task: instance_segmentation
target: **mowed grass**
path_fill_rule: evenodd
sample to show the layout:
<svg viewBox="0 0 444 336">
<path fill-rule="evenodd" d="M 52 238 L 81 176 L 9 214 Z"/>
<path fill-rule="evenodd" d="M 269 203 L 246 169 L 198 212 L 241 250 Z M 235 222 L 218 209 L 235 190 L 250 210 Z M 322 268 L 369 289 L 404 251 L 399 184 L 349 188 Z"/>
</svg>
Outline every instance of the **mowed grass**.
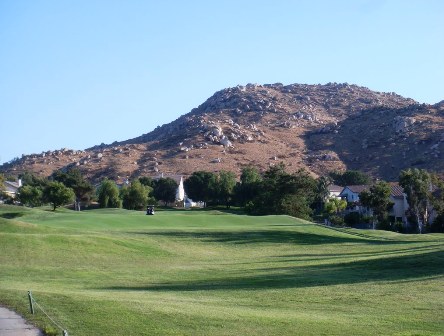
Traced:
<svg viewBox="0 0 444 336">
<path fill-rule="evenodd" d="M 34 297 L 59 324 L 68 330 L 70 336 L 108 335 L 444 335 L 444 234 L 402 235 L 390 232 L 343 229 L 335 230 L 285 216 L 252 217 L 211 211 L 164 211 L 148 217 L 142 212 L 119 210 L 101 210 L 74 212 L 66 210 L 48 211 L 9 206 L 0 206 L 0 304 L 9 306 L 41 326 L 52 324 L 39 310 L 33 317 L 28 312 L 27 291 L 32 289 Z"/>
</svg>

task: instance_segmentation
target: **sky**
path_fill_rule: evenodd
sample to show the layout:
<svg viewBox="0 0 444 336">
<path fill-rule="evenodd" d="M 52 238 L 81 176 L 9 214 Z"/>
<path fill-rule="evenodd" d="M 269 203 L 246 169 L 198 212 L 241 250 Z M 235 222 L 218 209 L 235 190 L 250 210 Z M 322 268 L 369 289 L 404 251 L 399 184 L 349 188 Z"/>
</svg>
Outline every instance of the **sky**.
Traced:
<svg viewBox="0 0 444 336">
<path fill-rule="evenodd" d="M 213 1 L 186 0 L 140 0 L 75 0 L 0 0 L 0 165 L 22 155 L 64 148 L 80 150 L 100 144 L 126 140 L 150 132 L 158 126 L 171 122 L 200 104 L 220 89 L 249 83 L 318 84 L 333 82 L 355 84 L 377 91 L 395 92 L 423 103 L 434 104 L 444 99 L 444 0 L 226 0 Z"/>
</svg>

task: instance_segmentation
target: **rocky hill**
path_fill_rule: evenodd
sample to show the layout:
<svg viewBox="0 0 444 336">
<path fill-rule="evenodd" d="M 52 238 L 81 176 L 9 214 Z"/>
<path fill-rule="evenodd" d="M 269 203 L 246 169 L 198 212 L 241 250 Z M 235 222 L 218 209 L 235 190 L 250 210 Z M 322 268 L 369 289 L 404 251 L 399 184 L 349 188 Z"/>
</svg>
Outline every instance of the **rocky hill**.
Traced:
<svg viewBox="0 0 444 336">
<path fill-rule="evenodd" d="M 136 138 L 106 145 L 102 144 L 82 151 L 65 149 L 28 155 L 0 167 L 1 172 L 16 175 L 25 170 L 48 176 L 55 169 L 77 167 L 91 179 L 97 181 L 106 176 L 117 181 L 142 175 L 179 174 L 187 175 L 197 170 L 218 171 L 224 169 L 239 173 L 243 166 L 253 165 L 264 169 L 279 162 L 284 162 L 290 171 L 305 168 L 318 175 L 334 170 L 359 169 L 378 177 L 391 180 L 396 179 L 401 169 L 415 167 L 444 172 L 444 101 L 434 105 L 421 104 L 393 93 L 376 92 L 356 85 L 331 83 L 324 85 L 312 85 L 296 84 L 286 86 L 278 83 L 262 85 L 249 84 L 219 91 L 198 107 L 174 121 Z"/>
</svg>

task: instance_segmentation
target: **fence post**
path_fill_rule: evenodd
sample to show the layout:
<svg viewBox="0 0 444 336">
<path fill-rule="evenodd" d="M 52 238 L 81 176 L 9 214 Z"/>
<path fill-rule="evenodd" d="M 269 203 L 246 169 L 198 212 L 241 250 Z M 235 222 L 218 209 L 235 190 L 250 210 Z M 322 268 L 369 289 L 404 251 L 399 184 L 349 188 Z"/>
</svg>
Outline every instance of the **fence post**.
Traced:
<svg viewBox="0 0 444 336">
<path fill-rule="evenodd" d="M 33 300 L 31 291 L 28 291 L 28 296 L 30 307 L 31 314 L 34 314 Z"/>
</svg>

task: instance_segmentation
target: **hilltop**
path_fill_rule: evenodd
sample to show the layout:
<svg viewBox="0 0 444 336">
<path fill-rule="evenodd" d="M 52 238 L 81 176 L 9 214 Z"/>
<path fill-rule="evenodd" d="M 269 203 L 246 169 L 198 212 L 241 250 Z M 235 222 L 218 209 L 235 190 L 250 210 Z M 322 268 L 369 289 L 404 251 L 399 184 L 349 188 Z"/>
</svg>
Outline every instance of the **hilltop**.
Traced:
<svg viewBox="0 0 444 336">
<path fill-rule="evenodd" d="M 64 149 L 28 155 L 0 167 L 0 171 L 15 175 L 26 170 L 48 176 L 53 170 L 68 167 L 77 167 L 95 182 L 105 176 L 116 180 L 143 175 L 174 174 L 187 175 L 197 170 L 218 171 L 224 169 L 239 173 L 243 166 L 253 165 L 264 169 L 278 162 L 284 162 L 290 171 L 304 168 L 319 176 L 333 170 L 358 169 L 380 178 L 396 179 L 400 170 L 410 167 L 424 168 L 440 172 L 444 171 L 443 147 L 444 143 L 444 101 L 434 105 L 422 104 L 394 93 L 377 92 L 357 85 L 330 83 L 323 85 L 292 84 L 287 85 L 277 84 L 251 84 L 224 89 L 216 93 L 199 106 L 170 123 L 158 127 L 150 132 L 129 140 L 99 145 L 83 150 Z"/>
</svg>

